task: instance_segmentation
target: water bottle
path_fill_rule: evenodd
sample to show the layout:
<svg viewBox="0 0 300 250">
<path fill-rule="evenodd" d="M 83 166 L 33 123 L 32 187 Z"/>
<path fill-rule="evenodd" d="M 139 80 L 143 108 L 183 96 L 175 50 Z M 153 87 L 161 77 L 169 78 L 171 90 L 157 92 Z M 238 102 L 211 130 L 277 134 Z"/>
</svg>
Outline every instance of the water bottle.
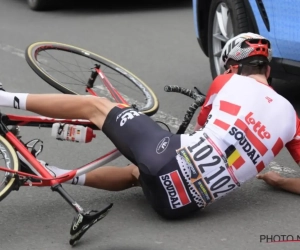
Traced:
<svg viewBox="0 0 300 250">
<path fill-rule="evenodd" d="M 51 136 L 52 136 L 59 140 L 77 142 L 89 143 L 92 139 L 96 137 L 96 136 L 91 128 L 80 125 L 67 124 L 61 123 L 54 123 L 52 127 L 52 129 Z"/>
</svg>

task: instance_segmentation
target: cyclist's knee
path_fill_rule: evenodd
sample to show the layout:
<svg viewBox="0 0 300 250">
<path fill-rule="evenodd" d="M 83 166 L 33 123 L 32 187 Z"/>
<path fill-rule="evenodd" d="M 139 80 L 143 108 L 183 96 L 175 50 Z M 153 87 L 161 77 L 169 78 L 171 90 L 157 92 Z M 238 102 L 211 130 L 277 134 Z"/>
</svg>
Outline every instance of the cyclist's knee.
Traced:
<svg viewBox="0 0 300 250">
<path fill-rule="evenodd" d="M 92 105 L 96 108 L 97 112 L 99 112 L 105 115 L 107 115 L 111 109 L 117 105 L 117 103 L 113 102 L 112 102 L 108 99 L 104 97 L 94 97 L 92 101 Z"/>
<path fill-rule="evenodd" d="M 101 129 L 105 120 L 106 117 L 112 108 L 116 106 L 117 104 L 112 102 L 106 98 L 101 98 L 93 96 L 91 96 L 87 99 L 88 105 L 88 111 L 87 109 L 88 114 L 87 115 L 89 120 L 99 127 Z"/>
<path fill-rule="evenodd" d="M 126 166 L 126 168 L 129 168 L 131 172 L 131 174 L 133 181 L 134 186 L 140 186 L 139 179 L 140 174 L 139 170 L 137 166 L 133 164 L 129 164 L 131 165 Z"/>
</svg>

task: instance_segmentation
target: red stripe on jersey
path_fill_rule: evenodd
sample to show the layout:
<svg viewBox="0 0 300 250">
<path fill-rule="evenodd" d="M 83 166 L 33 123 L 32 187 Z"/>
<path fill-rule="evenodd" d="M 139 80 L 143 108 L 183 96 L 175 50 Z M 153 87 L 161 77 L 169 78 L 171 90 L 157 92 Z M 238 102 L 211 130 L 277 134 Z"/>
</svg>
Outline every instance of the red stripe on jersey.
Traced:
<svg viewBox="0 0 300 250">
<path fill-rule="evenodd" d="M 265 167 L 264 163 L 263 162 L 262 160 L 256 167 L 256 168 L 258 172 L 258 173 L 262 171 Z"/>
<path fill-rule="evenodd" d="M 230 125 L 218 119 L 217 118 L 214 122 L 214 124 L 221 128 L 225 130 L 228 130 L 229 129 Z"/>
<path fill-rule="evenodd" d="M 277 154 L 278 154 L 283 147 L 284 146 L 283 143 L 282 139 L 279 137 L 276 142 L 272 148 L 272 151 L 275 157 Z"/>
<path fill-rule="evenodd" d="M 294 139 L 286 144 L 286 147 L 291 155 L 297 164 L 298 163 L 300 162 L 300 140 L 298 140 L 294 138 Z"/>
<path fill-rule="evenodd" d="M 268 150 L 267 148 L 254 134 L 242 120 L 238 119 L 235 123 L 236 126 L 240 129 L 245 132 L 245 134 L 248 139 L 253 145 L 260 153 L 263 156 Z"/>
<path fill-rule="evenodd" d="M 177 192 L 182 204 L 185 205 L 189 204 L 190 202 L 190 200 L 188 196 L 185 188 L 179 175 L 177 171 L 173 171 L 175 172 L 170 173 L 171 178 L 176 188 Z"/>
<path fill-rule="evenodd" d="M 221 99 L 220 104 L 220 110 L 234 116 L 237 116 L 238 112 L 239 113 L 241 106 L 239 106 L 235 104 L 229 102 L 223 101 Z"/>
<path fill-rule="evenodd" d="M 232 164 L 237 171 L 245 162 L 245 161 L 241 156 Z"/>
</svg>

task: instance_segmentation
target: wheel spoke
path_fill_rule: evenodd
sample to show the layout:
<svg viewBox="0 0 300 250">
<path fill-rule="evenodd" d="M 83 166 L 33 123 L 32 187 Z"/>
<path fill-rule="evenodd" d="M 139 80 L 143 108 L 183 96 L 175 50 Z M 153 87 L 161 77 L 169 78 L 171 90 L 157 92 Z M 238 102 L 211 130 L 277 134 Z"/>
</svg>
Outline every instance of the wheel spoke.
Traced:
<svg viewBox="0 0 300 250">
<path fill-rule="evenodd" d="M 222 73 L 224 69 L 220 67 L 220 59 L 222 51 L 224 45 L 228 40 L 234 36 L 233 25 L 233 21 L 231 16 L 229 12 L 228 6 L 223 2 L 217 6 L 214 18 L 212 32 L 212 43 L 213 41 L 212 48 L 213 59 L 214 63 L 217 76 L 218 75 Z"/>
<path fill-rule="evenodd" d="M 227 7 L 228 6 L 226 6 L 223 4 L 221 4 L 221 11 L 223 23 L 223 26 L 225 30 L 225 32 L 224 36 L 228 38 L 228 35 L 226 27 L 227 27 L 229 15 L 229 11 Z"/>
<path fill-rule="evenodd" d="M 222 50 L 220 50 L 214 53 L 215 58 L 216 57 L 220 57 L 222 52 Z"/>
<path fill-rule="evenodd" d="M 228 40 L 227 27 L 229 16 L 228 18 L 229 14 L 228 9 L 226 5 L 222 4 L 218 5 L 220 6 L 217 10 L 216 14 L 218 22 L 218 25 L 222 35 Z"/>
<path fill-rule="evenodd" d="M 122 95 L 130 97 L 130 104 L 134 104 L 138 103 L 139 110 L 152 115 L 157 111 L 158 103 L 155 97 L 147 86 L 139 79 L 132 74 L 111 61 L 79 48 L 58 43 L 53 42 L 48 45 L 48 43 L 40 43 L 32 44 L 26 51 L 26 60 L 36 73 L 52 86 L 64 93 L 73 94 L 87 95 L 86 89 L 86 85 L 91 76 L 91 73 L 95 65 L 101 65 L 101 74 L 106 76 L 106 78 L 113 87 L 116 90 Z M 95 94 L 102 96 L 107 90 L 98 74 L 93 84 Z M 109 93 L 110 100 L 114 99 L 114 93 Z M 110 85 L 106 86 L 109 90 Z"/>
<path fill-rule="evenodd" d="M 213 37 L 223 42 L 227 42 L 228 39 L 227 39 L 222 35 L 218 33 L 214 33 L 216 34 L 213 34 Z"/>
<path fill-rule="evenodd" d="M 234 37 L 234 35 L 233 26 L 232 21 L 230 14 L 228 17 L 227 28 L 227 36 L 228 36 L 227 38 L 229 39 Z"/>
</svg>

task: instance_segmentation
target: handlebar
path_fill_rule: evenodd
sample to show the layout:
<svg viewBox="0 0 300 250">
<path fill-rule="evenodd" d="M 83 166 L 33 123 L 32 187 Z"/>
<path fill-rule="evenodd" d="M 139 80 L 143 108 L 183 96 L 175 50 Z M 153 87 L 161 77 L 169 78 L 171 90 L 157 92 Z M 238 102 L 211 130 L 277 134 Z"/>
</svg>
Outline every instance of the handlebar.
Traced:
<svg viewBox="0 0 300 250">
<path fill-rule="evenodd" d="M 194 114 L 199 107 L 203 105 L 205 101 L 205 97 L 201 92 L 201 95 L 197 88 L 195 88 L 196 91 L 178 86 L 174 85 L 166 85 L 163 89 L 167 92 L 171 92 L 180 93 L 194 99 L 194 101 L 189 107 L 179 128 L 177 132 L 177 134 L 182 134 L 184 133 L 193 117 Z"/>
</svg>

